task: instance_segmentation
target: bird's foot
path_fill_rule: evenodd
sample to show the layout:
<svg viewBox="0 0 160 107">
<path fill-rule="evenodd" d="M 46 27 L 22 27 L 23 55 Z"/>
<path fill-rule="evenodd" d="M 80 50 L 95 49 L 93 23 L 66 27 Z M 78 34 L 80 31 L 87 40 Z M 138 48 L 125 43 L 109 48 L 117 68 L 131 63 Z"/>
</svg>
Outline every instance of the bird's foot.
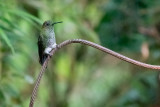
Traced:
<svg viewBox="0 0 160 107">
<path fill-rule="evenodd" d="M 51 48 L 53 49 L 57 47 L 57 45 L 58 44 L 54 43 Z"/>
<path fill-rule="evenodd" d="M 52 54 L 50 53 L 46 54 L 50 56 L 48 57 L 52 57 Z"/>
<path fill-rule="evenodd" d="M 60 49 L 59 45 L 56 45 L 56 48 L 59 49 Z"/>
<path fill-rule="evenodd" d="M 44 53 L 50 56 L 51 58 L 52 54 L 50 53 L 52 49 L 52 48 L 49 47 L 45 49 Z"/>
<path fill-rule="evenodd" d="M 50 47 L 47 47 L 44 52 L 46 54 L 50 56 L 51 58 L 52 54 L 51 53 L 52 49 L 57 48 L 57 44 L 56 43 L 54 44 Z"/>
</svg>

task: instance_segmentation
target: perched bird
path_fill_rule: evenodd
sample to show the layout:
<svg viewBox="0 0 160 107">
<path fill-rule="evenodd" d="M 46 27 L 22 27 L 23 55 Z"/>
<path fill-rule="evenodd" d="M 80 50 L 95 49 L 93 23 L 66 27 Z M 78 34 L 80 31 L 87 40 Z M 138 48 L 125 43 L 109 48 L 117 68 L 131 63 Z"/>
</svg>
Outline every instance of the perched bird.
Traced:
<svg viewBox="0 0 160 107">
<path fill-rule="evenodd" d="M 45 21 L 42 26 L 40 36 L 39 34 L 38 40 L 38 44 L 39 60 L 40 64 L 43 65 L 43 64 L 50 53 L 53 48 L 56 48 L 56 44 L 57 46 L 56 42 L 54 30 L 53 26 L 58 23 L 63 23 L 61 22 L 56 22 L 52 23 L 52 21 Z"/>
</svg>

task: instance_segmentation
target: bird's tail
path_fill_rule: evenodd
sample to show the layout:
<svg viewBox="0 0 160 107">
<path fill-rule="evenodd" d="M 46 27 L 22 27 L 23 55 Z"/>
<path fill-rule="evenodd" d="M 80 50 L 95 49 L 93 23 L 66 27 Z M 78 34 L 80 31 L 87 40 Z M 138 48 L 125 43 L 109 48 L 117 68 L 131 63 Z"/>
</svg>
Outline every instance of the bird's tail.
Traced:
<svg viewBox="0 0 160 107">
<path fill-rule="evenodd" d="M 39 62 L 42 66 L 43 64 L 47 58 L 48 56 L 48 54 L 43 54 L 45 55 L 41 55 L 43 56 L 39 59 Z"/>
</svg>

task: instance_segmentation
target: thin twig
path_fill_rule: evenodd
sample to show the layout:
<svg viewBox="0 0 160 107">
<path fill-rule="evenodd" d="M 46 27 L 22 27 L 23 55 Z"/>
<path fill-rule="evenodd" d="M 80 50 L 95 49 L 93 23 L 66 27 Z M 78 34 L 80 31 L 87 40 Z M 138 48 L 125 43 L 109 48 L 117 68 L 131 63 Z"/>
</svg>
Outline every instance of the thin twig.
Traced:
<svg viewBox="0 0 160 107">
<path fill-rule="evenodd" d="M 74 43 L 78 43 L 90 46 L 104 52 L 116 57 L 120 59 L 135 65 L 146 68 L 151 69 L 160 70 L 160 66 L 156 65 L 152 65 L 140 62 L 127 57 L 113 51 L 109 49 L 97 44 L 86 40 L 78 39 L 74 39 L 72 40 L 67 40 L 57 45 L 57 47 L 51 51 L 51 55 L 53 56 L 55 52 L 59 50 L 61 48 L 67 45 Z M 40 81 L 47 66 L 48 62 L 49 61 L 51 57 L 48 57 L 44 63 L 39 74 L 34 87 L 30 101 L 30 103 L 29 107 L 33 107 L 34 103 L 37 93 L 38 88 L 40 84 Z"/>
</svg>

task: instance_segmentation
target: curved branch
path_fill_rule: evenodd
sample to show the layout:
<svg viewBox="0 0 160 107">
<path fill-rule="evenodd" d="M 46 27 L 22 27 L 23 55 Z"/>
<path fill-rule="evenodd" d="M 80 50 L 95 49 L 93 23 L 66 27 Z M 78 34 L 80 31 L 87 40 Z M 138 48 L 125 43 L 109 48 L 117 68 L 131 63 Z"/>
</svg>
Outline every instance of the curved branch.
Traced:
<svg viewBox="0 0 160 107">
<path fill-rule="evenodd" d="M 140 62 L 127 57 L 120 54 L 109 49 L 97 44 L 86 40 L 78 39 L 74 39 L 72 40 L 67 40 L 57 45 L 57 47 L 51 51 L 51 55 L 53 56 L 55 52 L 59 50 L 61 48 L 67 45 L 74 43 L 78 43 L 90 46 L 104 52 L 116 57 L 122 60 L 135 65 L 146 68 L 151 69 L 160 70 L 160 66 L 156 65 L 152 65 Z M 33 107 L 34 103 L 37 93 L 38 88 L 40 83 L 41 77 L 42 79 L 43 73 L 44 73 L 47 66 L 48 62 L 51 57 L 48 57 L 44 63 L 42 67 L 40 72 L 36 81 L 36 83 L 34 87 L 30 101 L 30 103 L 29 107 Z"/>
</svg>

